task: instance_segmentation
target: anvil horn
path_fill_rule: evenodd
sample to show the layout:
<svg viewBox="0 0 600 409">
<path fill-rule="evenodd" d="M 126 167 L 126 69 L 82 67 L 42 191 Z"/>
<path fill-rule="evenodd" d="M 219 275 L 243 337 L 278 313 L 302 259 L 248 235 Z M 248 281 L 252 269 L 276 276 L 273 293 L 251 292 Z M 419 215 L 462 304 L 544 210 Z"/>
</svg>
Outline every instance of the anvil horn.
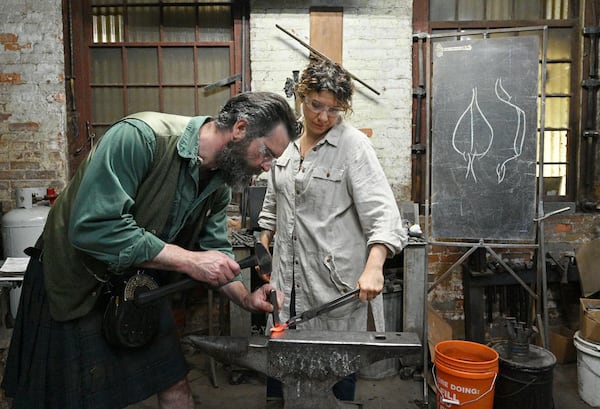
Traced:
<svg viewBox="0 0 600 409">
<path fill-rule="evenodd" d="M 223 363 L 239 365 L 263 373 L 267 373 L 267 347 L 268 338 L 264 337 L 250 337 L 205 336 L 189 335 L 182 338 L 182 343 L 187 344 L 199 352 L 205 353 Z"/>
</svg>

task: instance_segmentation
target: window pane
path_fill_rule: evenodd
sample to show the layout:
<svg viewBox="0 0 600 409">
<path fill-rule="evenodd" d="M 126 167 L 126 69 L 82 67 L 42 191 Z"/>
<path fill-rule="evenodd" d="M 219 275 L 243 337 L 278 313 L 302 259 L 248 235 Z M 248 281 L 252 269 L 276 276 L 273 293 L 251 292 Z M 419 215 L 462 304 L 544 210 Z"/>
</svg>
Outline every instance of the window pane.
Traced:
<svg viewBox="0 0 600 409">
<path fill-rule="evenodd" d="M 216 116 L 222 107 L 223 107 L 230 96 L 230 91 L 228 87 L 222 87 L 213 90 L 209 93 L 205 93 L 202 89 L 199 89 L 198 95 L 198 99 L 199 109 L 200 115 L 209 115 Z"/>
<path fill-rule="evenodd" d="M 462 21 L 467 20 L 484 20 L 484 7 L 483 0 L 459 0 L 458 13 L 458 20 Z"/>
<path fill-rule="evenodd" d="M 200 85 L 204 86 L 225 78 L 231 75 L 230 72 L 229 48 L 223 47 L 215 47 L 213 48 L 203 48 L 198 50 L 198 62 L 199 66 L 198 81 Z"/>
<path fill-rule="evenodd" d="M 195 93 L 194 88 L 189 88 L 175 87 L 173 88 L 163 88 L 163 95 L 164 105 L 166 112 L 182 115 L 195 116 L 195 111 L 194 97 Z"/>
<path fill-rule="evenodd" d="M 109 124 L 115 121 L 115 120 L 124 116 L 123 98 L 122 89 L 120 88 L 92 88 L 92 108 L 93 122 L 98 123 L 105 123 Z"/>
<path fill-rule="evenodd" d="M 128 98 L 128 105 L 127 114 L 130 114 L 143 111 L 160 111 L 159 100 L 159 92 L 157 88 L 128 88 L 127 92 Z"/>
<path fill-rule="evenodd" d="M 163 29 L 164 41 L 169 42 L 195 42 L 195 29 L 196 25 L 195 12 L 195 7 L 165 7 L 163 11 Z"/>
<path fill-rule="evenodd" d="M 131 84 L 158 85 L 158 80 L 157 51 L 155 48 L 132 48 L 127 50 L 127 83 Z"/>
<path fill-rule="evenodd" d="M 568 29 L 555 28 L 557 29 L 549 29 L 548 34 L 547 57 L 549 59 L 571 59 L 572 29 L 566 28 Z"/>
<path fill-rule="evenodd" d="M 231 10 L 229 6 L 201 6 L 199 9 L 199 16 L 200 38 L 201 41 L 230 41 L 232 37 L 232 21 Z"/>
<path fill-rule="evenodd" d="M 544 165 L 544 191 L 546 195 L 551 196 L 564 196 L 566 193 L 566 188 L 567 164 L 553 164 L 551 165 Z"/>
<path fill-rule="evenodd" d="M 566 195 L 567 157 L 567 131 L 562 131 L 545 131 L 544 148 L 544 190 L 548 196 Z M 535 171 L 539 174 L 537 167 Z M 538 153 L 538 163 L 540 159 Z"/>
<path fill-rule="evenodd" d="M 189 48 L 164 48 L 162 52 L 162 62 L 163 83 L 168 84 L 194 84 L 194 65 L 193 50 L 190 46 Z"/>
<path fill-rule="evenodd" d="M 97 48 L 95 49 L 91 49 L 91 83 L 96 85 L 99 84 L 123 84 L 122 72 L 121 49 L 107 48 Z"/>
<path fill-rule="evenodd" d="M 545 19 L 564 19 L 569 18 L 569 11 L 568 4 L 569 0 L 546 0 L 545 9 Z"/>
<path fill-rule="evenodd" d="M 567 160 L 567 132 L 563 130 L 564 131 L 545 131 L 544 148 L 544 162 L 551 162 L 555 163 L 558 162 L 565 163 Z"/>
<path fill-rule="evenodd" d="M 154 7 L 134 7 L 129 8 L 128 17 L 128 41 L 133 42 L 154 42 L 159 41 L 159 9 Z"/>
<path fill-rule="evenodd" d="M 512 0 L 488 0 L 486 8 L 486 20 L 506 20 L 511 18 L 511 10 Z"/>
<path fill-rule="evenodd" d="M 570 98 L 566 97 L 546 97 L 545 102 L 545 127 L 552 128 L 568 128 L 569 124 L 569 106 Z"/>
<path fill-rule="evenodd" d="M 530 0 L 526 1 L 520 0 L 522 1 L 515 0 L 514 3 L 515 15 L 515 19 L 523 19 L 521 20 L 529 19 L 536 19 L 540 18 L 540 6 L 541 4 L 539 0 L 533 1 Z"/>
<path fill-rule="evenodd" d="M 558 63 L 556 64 L 547 64 L 546 87 L 546 94 L 570 94 L 570 85 L 571 65 L 566 63 Z"/>
<path fill-rule="evenodd" d="M 430 21 L 455 21 L 455 16 L 456 0 L 430 0 Z"/>
<path fill-rule="evenodd" d="M 99 7 L 93 8 L 92 17 L 93 43 L 108 43 L 123 42 L 123 9 L 120 7 Z"/>
</svg>

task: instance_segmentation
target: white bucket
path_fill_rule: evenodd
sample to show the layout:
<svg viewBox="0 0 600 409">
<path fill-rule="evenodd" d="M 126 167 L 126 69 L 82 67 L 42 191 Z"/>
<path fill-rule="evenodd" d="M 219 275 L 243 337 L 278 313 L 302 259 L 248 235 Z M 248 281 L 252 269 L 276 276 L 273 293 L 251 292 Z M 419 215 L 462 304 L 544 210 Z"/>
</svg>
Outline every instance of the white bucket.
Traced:
<svg viewBox="0 0 600 409">
<path fill-rule="evenodd" d="M 579 336 L 580 330 L 574 334 L 574 344 L 577 350 L 577 369 L 578 389 L 579 397 L 592 407 L 600 407 L 600 395 L 598 392 L 600 389 L 600 343 L 591 342 L 586 340 Z"/>
</svg>

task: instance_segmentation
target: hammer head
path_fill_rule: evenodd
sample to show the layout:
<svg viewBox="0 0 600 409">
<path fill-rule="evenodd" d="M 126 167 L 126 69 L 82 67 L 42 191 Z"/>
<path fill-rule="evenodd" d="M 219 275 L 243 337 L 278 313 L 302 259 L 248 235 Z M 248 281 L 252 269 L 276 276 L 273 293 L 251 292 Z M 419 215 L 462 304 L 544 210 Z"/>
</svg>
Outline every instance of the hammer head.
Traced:
<svg viewBox="0 0 600 409">
<path fill-rule="evenodd" d="M 257 265 L 260 269 L 261 274 L 270 275 L 272 271 L 272 260 L 271 256 L 269 252 L 263 244 L 258 241 L 255 246 L 255 255 L 257 259 Z"/>
<path fill-rule="evenodd" d="M 262 278 L 267 282 L 272 270 L 272 261 L 270 253 L 262 243 L 257 241 L 254 247 L 254 254 L 243 259 L 238 262 L 241 269 L 257 266 L 259 268 L 259 272 Z"/>
</svg>

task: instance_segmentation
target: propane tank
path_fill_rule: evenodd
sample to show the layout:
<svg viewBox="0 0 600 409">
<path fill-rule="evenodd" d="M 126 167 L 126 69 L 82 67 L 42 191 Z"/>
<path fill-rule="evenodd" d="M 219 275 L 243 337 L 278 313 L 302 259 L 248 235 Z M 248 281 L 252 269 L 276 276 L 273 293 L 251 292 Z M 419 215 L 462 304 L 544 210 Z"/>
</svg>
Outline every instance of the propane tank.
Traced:
<svg viewBox="0 0 600 409">
<path fill-rule="evenodd" d="M 8 212 L 2 217 L 1 224 L 1 229 L 4 257 L 28 257 L 23 251 L 28 247 L 33 246 L 42 232 L 50 207 L 48 201 L 42 201 L 34 203 L 35 199 L 45 197 L 46 189 L 42 188 L 24 188 L 20 189 L 16 189 L 16 198 L 17 208 Z M 11 289 L 9 294 L 10 302 L 10 309 L 13 320 L 16 316 L 21 292 L 21 285 Z"/>
</svg>

